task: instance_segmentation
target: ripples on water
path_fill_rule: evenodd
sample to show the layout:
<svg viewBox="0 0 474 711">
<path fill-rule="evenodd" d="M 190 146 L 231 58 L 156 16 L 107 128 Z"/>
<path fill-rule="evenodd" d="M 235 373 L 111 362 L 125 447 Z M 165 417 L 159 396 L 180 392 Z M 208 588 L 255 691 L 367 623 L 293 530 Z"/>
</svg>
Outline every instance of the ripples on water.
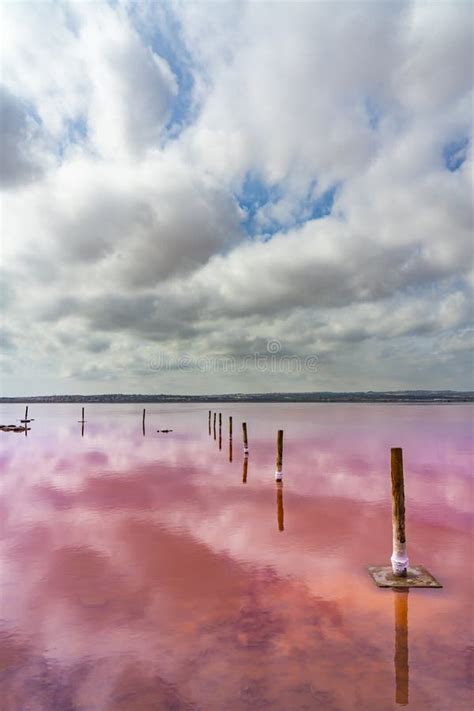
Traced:
<svg viewBox="0 0 474 711">
<path fill-rule="evenodd" d="M 470 709 L 472 645 L 469 621 L 472 617 L 472 478 L 472 408 L 468 405 L 437 406 L 363 405 L 240 405 L 210 406 L 223 414 L 221 443 L 208 429 L 208 406 L 148 406 L 144 434 L 140 405 L 87 405 L 83 433 L 78 405 L 31 405 L 34 422 L 28 435 L 0 432 L 1 497 L 0 704 L 1 711 L 260 711 L 346 710 L 383 711 L 405 705 L 417 709 Z M 391 543 L 389 458 L 392 445 L 404 447 L 409 557 L 413 563 L 423 563 L 444 585 L 443 590 L 412 590 L 409 594 L 377 589 L 366 572 L 366 565 L 390 563 Z M 284 428 L 284 484 L 275 483 L 275 437 L 277 429 Z M 1 409 L 2 424 L 22 417 L 22 407 L 9 405 Z M 249 423 L 250 455 L 243 458 L 241 421 Z M 234 416 L 232 449 L 228 437 L 228 415 Z"/>
</svg>

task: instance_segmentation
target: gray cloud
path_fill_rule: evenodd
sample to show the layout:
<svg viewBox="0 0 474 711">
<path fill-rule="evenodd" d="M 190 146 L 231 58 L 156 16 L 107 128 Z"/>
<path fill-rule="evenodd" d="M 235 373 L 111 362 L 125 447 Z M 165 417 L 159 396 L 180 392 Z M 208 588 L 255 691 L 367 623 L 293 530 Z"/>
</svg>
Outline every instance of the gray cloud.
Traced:
<svg viewBox="0 0 474 711">
<path fill-rule="evenodd" d="M 5 8 L 5 65 L 10 85 L 5 97 L 6 182 L 2 200 L 5 328 L 19 340 L 25 359 L 8 360 L 12 393 L 36 378 L 61 392 L 82 384 L 98 389 L 105 378 L 114 389 L 118 375 L 125 389 L 155 388 L 180 392 L 275 389 L 275 376 L 252 373 L 233 375 L 151 371 L 149 364 L 162 351 L 175 363 L 180 356 L 228 355 L 238 358 L 265 350 L 267 339 L 278 338 L 282 355 L 319 355 L 320 371 L 280 380 L 276 389 L 466 386 L 470 376 L 466 357 L 472 301 L 472 23 L 463 4 L 429 5 L 407 1 L 402 3 L 356 4 L 334 7 L 327 3 L 274 3 L 223 3 L 210 7 L 198 3 L 173 4 L 164 39 L 162 9 L 152 2 L 132 13 L 128 3 L 65 4 L 53 10 L 41 4 Z M 315 211 L 316 199 L 337 183 L 338 190 L 324 220 Z M 44 43 L 40 30 L 48 22 L 56 43 Z M 183 127 L 179 134 L 169 134 L 170 117 Z M 446 160 L 446 151 L 461 141 L 464 148 Z M 266 241 L 248 225 L 268 230 Z M 28 72 L 24 58 L 28 52 L 35 58 Z M 183 103 L 184 79 L 190 84 Z"/>
</svg>

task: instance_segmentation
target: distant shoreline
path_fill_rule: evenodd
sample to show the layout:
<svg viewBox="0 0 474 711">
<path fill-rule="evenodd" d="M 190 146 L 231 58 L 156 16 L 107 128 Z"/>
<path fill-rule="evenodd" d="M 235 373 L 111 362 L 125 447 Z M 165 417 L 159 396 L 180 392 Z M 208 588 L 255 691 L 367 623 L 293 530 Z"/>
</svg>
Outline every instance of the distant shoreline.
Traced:
<svg viewBox="0 0 474 711">
<path fill-rule="evenodd" d="M 415 390 L 417 391 L 319 392 L 240 394 L 208 395 L 151 395 L 135 394 L 65 395 L 12 397 L 0 397 L 0 404 L 17 403 L 102 403 L 106 404 L 147 403 L 175 404 L 184 403 L 233 403 L 237 402 L 256 403 L 269 403 L 273 402 L 284 403 L 348 403 L 352 402 L 381 403 L 451 403 L 474 402 L 474 391 L 441 391 Z"/>
</svg>

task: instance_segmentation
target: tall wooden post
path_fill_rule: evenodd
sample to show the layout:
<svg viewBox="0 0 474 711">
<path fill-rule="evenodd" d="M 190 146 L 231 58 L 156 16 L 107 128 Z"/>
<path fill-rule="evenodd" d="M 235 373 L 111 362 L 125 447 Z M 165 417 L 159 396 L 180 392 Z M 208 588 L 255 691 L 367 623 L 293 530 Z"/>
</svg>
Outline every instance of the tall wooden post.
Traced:
<svg viewBox="0 0 474 711">
<path fill-rule="evenodd" d="M 82 419 L 83 423 L 85 419 L 85 409 L 86 408 L 82 407 Z"/>
<path fill-rule="evenodd" d="M 209 435 L 211 435 L 211 410 L 209 410 L 208 415 L 208 427 Z"/>
<path fill-rule="evenodd" d="M 223 449 L 222 448 L 222 413 L 219 413 L 219 450 Z"/>
<path fill-rule="evenodd" d="M 233 449 L 233 445 L 232 438 L 229 438 L 229 462 L 232 462 Z"/>
<path fill-rule="evenodd" d="M 278 527 L 279 531 L 284 531 L 284 520 L 283 497 L 283 482 L 279 481 L 277 484 L 277 515 Z"/>
<path fill-rule="evenodd" d="M 142 420 L 142 428 L 143 436 L 145 436 L 145 422 L 146 414 L 146 410 L 144 407 L 143 411 Z"/>
<path fill-rule="evenodd" d="M 229 438 L 232 439 L 233 429 L 233 427 L 232 416 L 229 416 Z"/>
<path fill-rule="evenodd" d="M 406 577 L 409 562 L 407 556 L 405 522 L 405 505 L 404 488 L 403 465 L 402 448 L 391 448 L 391 470 L 392 492 L 392 526 L 393 550 L 391 560 L 393 574 L 400 577 Z"/>
<path fill-rule="evenodd" d="M 404 705 L 408 705 L 409 699 L 409 660 L 408 637 L 408 590 L 398 590 L 394 589 L 394 596 L 395 620 L 395 653 L 394 658 L 396 687 L 395 692 L 395 700 L 397 704 Z"/>
<path fill-rule="evenodd" d="M 216 412 L 214 412 L 213 417 L 213 431 L 214 441 L 216 438 Z"/>
<path fill-rule="evenodd" d="M 247 428 L 247 424 L 245 421 L 243 424 L 242 422 L 243 438 L 244 454 L 248 454 L 249 449 L 248 448 L 248 439 Z"/>
<path fill-rule="evenodd" d="M 28 422 L 28 404 L 25 409 L 25 422 Z"/>
<path fill-rule="evenodd" d="M 391 448 L 391 455 L 392 519 L 392 529 L 393 549 L 390 566 L 369 566 L 368 571 L 377 586 L 383 588 L 406 589 L 410 587 L 425 588 L 443 588 L 440 582 L 422 565 L 409 565 L 408 561 L 405 522 L 405 503 L 402 448 Z"/>
<path fill-rule="evenodd" d="M 276 457 L 276 464 L 275 479 L 280 482 L 282 478 L 282 471 L 283 449 L 283 430 L 278 430 L 277 434 Z"/>
</svg>

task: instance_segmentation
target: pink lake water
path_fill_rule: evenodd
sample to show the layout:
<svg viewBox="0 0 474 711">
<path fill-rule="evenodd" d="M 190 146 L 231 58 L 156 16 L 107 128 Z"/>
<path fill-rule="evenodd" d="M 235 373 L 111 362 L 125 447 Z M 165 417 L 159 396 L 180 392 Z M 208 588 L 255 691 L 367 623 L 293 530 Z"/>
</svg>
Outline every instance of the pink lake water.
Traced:
<svg viewBox="0 0 474 711">
<path fill-rule="evenodd" d="M 472 708 L 473 607 L 472 528 L 472 405 L 236 404 L 148 405 L 144 436 L 141 405 L 86 405 L 84 434 L 79 423 L 81 405 L 31 405 L 32 428 L 28 435 L 0 432 L 1 466 L 0 710 L 5 711 L 307 711 L 418 709 L 463 711 Z M 411 563 L 424 565 L 443 583 L 443 589 L 400 592 L 375 587 L 366 566 L 388 564 L 391 552 L 390 447 L 404 447 L 408 551 Z M 275 483 L 275 438 L 278 429 L 284 429 L 284 485 Z M 222 445 L 208 433 L 208 409 L 223 413 Z M 13 423 L 24 415 L 22 405 L 0 406 L 0 423 Z M 241 442 L 241 421 L 248 422 L 250 452 L 246 467 Z M 228 416 L 233 416 L 232 462 L 229 458 Z"/>
</svg>

